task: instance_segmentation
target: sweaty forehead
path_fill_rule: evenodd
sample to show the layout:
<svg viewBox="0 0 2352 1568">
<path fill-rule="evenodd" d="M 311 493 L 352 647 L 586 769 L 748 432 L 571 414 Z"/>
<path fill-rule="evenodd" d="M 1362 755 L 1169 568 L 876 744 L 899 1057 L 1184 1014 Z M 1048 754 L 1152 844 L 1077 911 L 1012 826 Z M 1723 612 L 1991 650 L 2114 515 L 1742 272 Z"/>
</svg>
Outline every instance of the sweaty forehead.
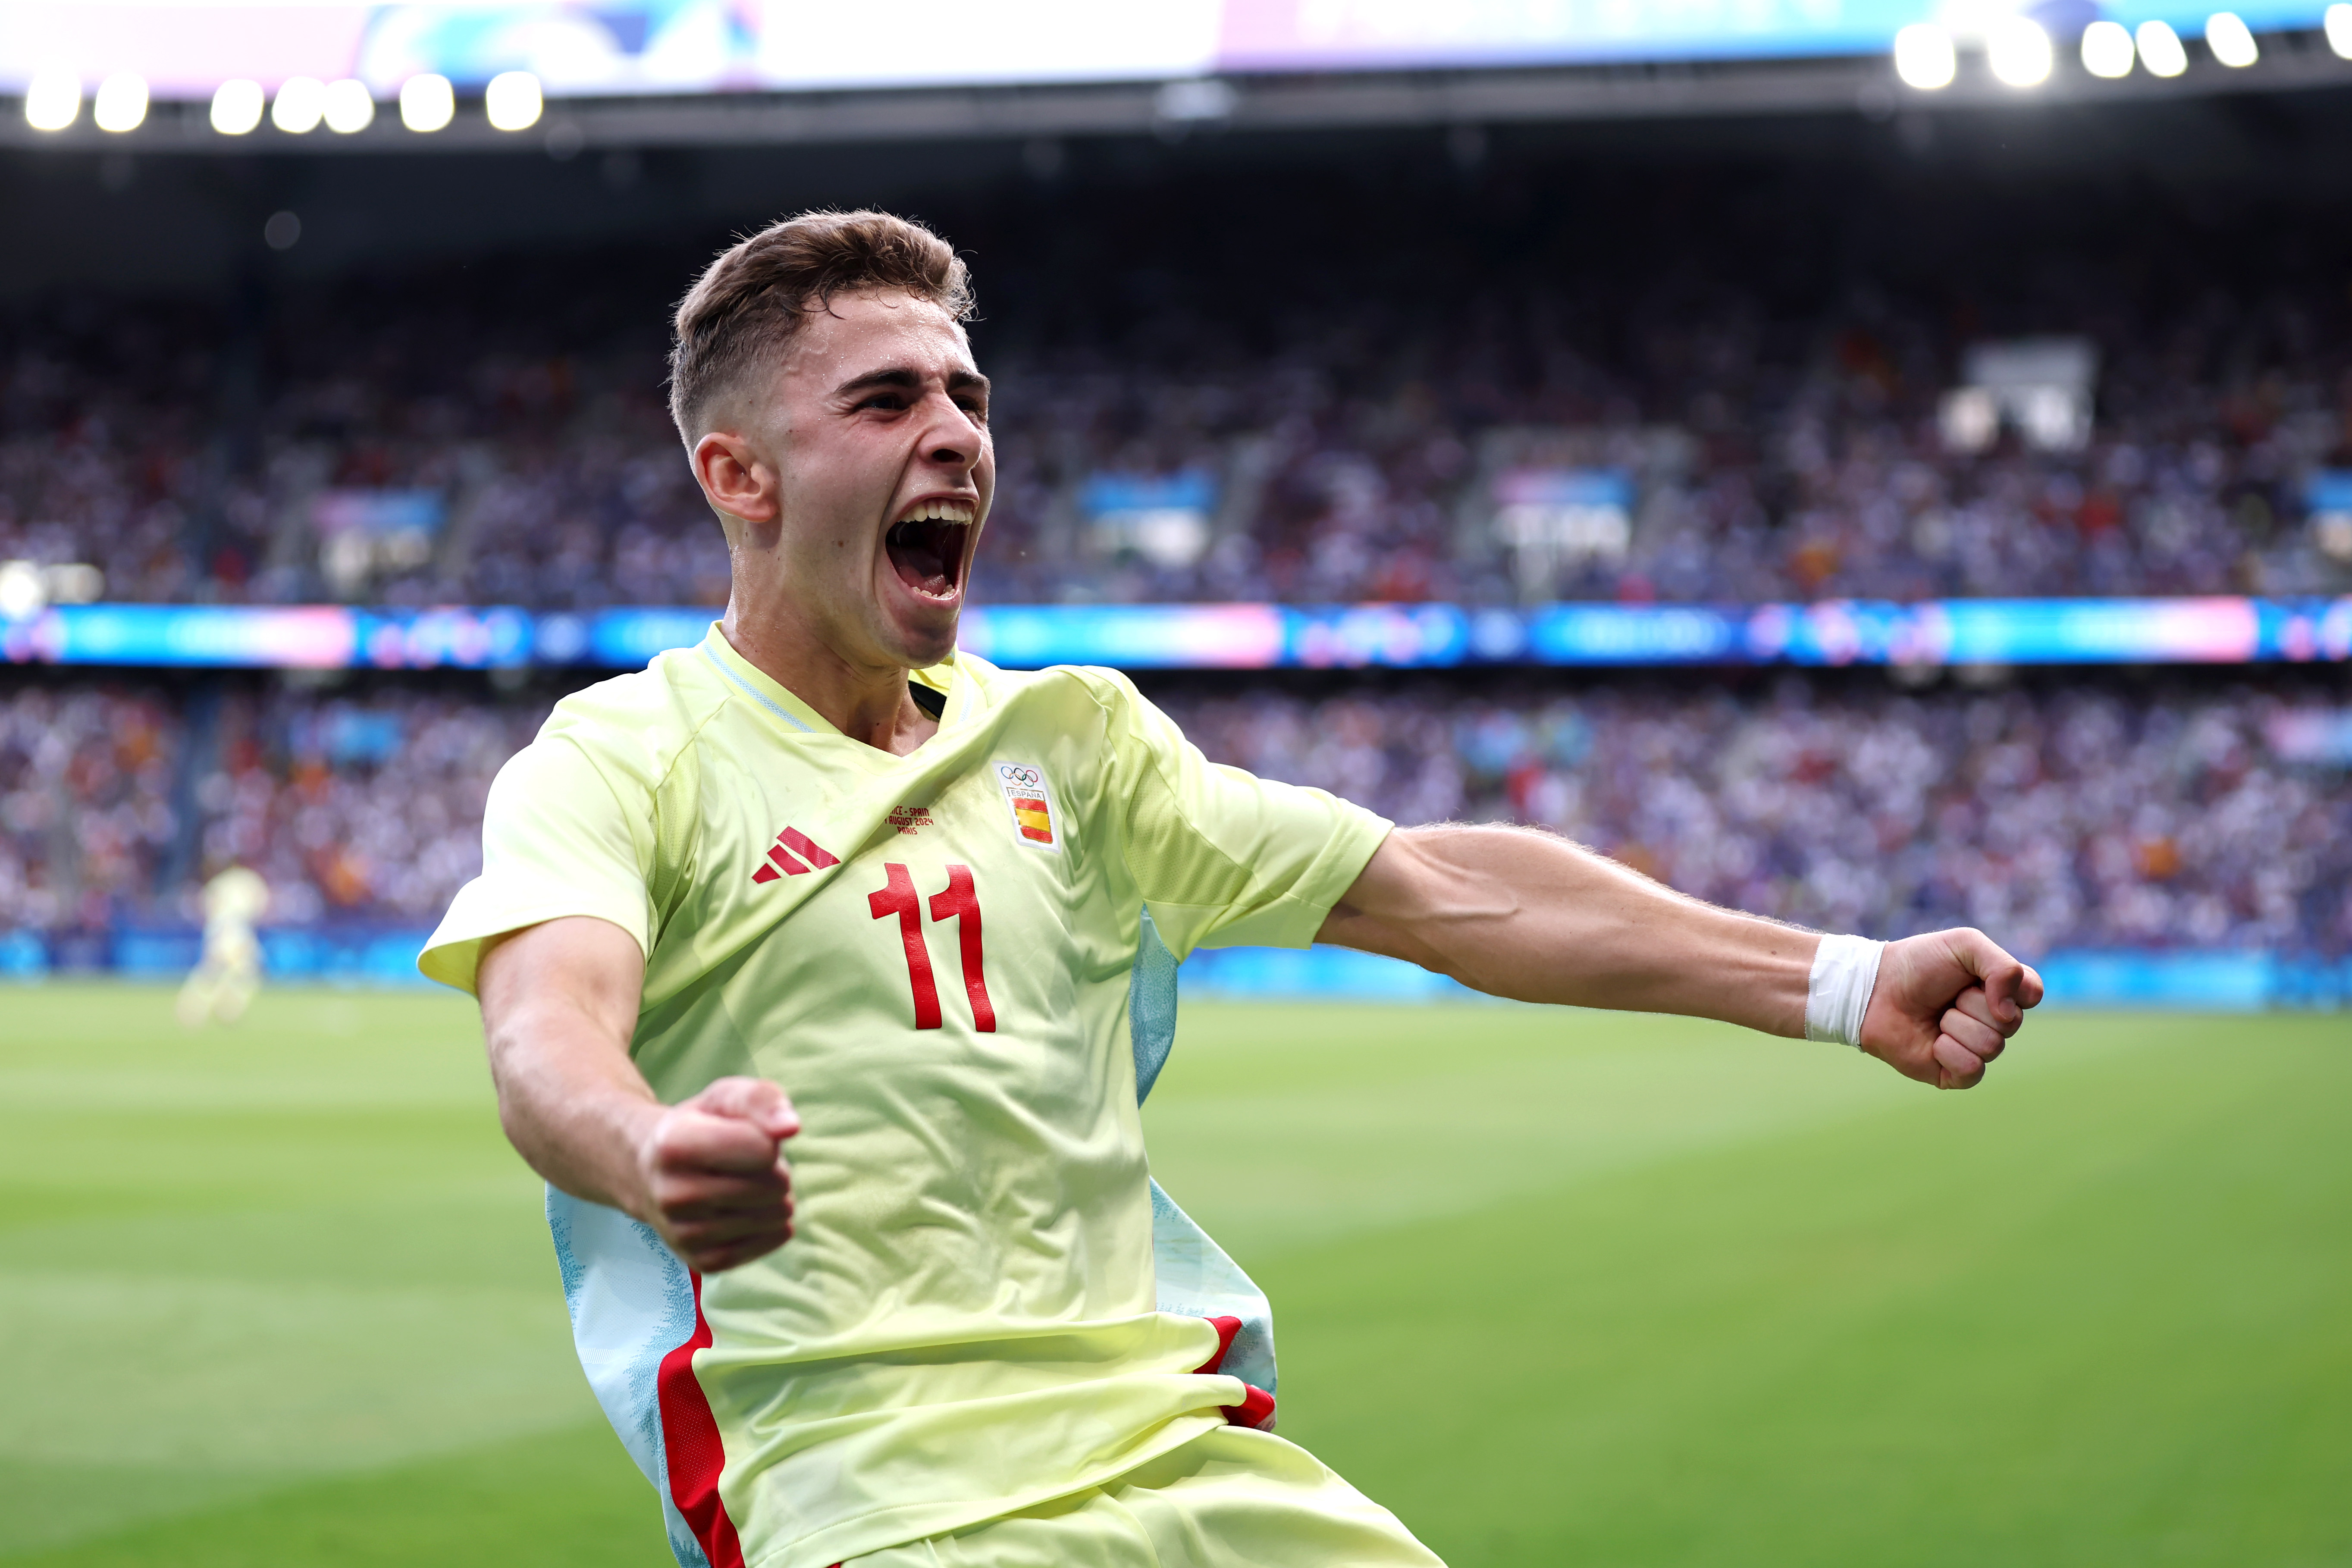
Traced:
<svg viewBox="0 0 2352 1568">
<path fill-rule="evenodd" d="M 787 378 L 819 381 L 826 386 L 879 369 L 898 367 L 943 375 L 975 370 L 963 326 L 937 304 L 902 293 L 864 291 L 835 296 L 828 311 L 812 311 L 793 340 L 782 368 Z"/>
</svg>

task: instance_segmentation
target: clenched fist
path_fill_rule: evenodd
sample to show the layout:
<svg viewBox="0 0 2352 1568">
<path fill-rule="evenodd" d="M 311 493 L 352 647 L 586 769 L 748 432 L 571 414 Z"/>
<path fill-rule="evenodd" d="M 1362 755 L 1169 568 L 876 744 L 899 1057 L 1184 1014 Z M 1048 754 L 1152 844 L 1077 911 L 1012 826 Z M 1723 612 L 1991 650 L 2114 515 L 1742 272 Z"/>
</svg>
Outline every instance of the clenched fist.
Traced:
<svg viewBox="0 0 2352 1568">
<path fill-rule="evenodd" d="M 800 1131 L 799 1119 L 783 1089 L 761 1078 L 731 1077 L 717 1080 L 691 1098 L 667 1109 L 647 1125 L 635 1161 L 643 1190 L 636 1212 L 694 1271 L 706 1274 L 734 1268 L 779 1248 L 793 1234 L 792 1172 L 781 1153 L 782 1142 Z"/>
<path fill-rule="evenodd" d="M 1893 942 L 1886 947 L 1862 1026 L 1861 1047 L 1912 1079 L 1948 1089 L 1972 1088 L 2021 1026 L 2024 1012 L 2043 999 L 2043 984 L 2038 973 L 1972 928 L 1958 928 Z"/>
</svg>

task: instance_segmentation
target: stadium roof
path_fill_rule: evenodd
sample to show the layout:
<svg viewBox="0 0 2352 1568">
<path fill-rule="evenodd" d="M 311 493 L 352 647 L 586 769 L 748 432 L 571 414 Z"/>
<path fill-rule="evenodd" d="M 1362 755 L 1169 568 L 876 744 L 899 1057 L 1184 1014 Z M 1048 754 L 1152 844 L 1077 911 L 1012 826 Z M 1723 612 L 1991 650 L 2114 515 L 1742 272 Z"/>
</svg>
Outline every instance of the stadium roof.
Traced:
<svg viewBox="0 0 2352 1568">
<path fill-rule="evenodd" d="M 2119 15 L 2181 11 L 2187 66 L 2169 77 L 2129 65 L 2113 79 L 2094 76 L 2062 37 L 2045 79 L 2023 88 L 1997 80 L 1975 34 L 1959 28 L 1957 76 L 1937 91 L 1905 86 L 1883 41 L 1901 16 L 1930 8 L 1891 1 L 1835 8 L 1860 17 L 1867 38 L 1789 28 L 1692 41 L 1666 37 L 1611 46 L 1494 48 L 1466 66 L 1459 42 L 1424 40 L 1412 50 L 1208 47 L 1163 39 L 1110 39 L 1086 60 L 1035 65 L 1027 82 L 1010 61 L 971 63 L 961 83 L 943 67 L 925 67 L 930 79 L 893 86 L 874 67 L 850 64 L 795 79 L 710 67 L 710 82 L 661 84 L 640 70 L 546 76 L 546 111 L 515 131 L 496 129 L 481 106 L 484 72 L 506 58 L 415 49 L 396 59 L 373 59 L 362 41 L 328 50 L 377 99 L 390 102 L 410 67 L 443 68 L 461 100 L 446 128 L 421 135 L 387 111 L 346 133 L 289 132 L 262 121 L 249 136 L 215 130 L 205 82 L 228 71 L 231 59 L 139 65 L 143 117 L 130 131 L 102 131 L 87 111 L 55 131 L 36 129 L 25 113 L 0 114 L 0 145 L 171 152 L 264 152 L 310 154 L 508 151 L 533 137 L 579 146 L 731 146 L 1078 135 L 1180 134 L 1197 127 L 1269 132 L 1367 127 L 1723 117 L 1854 110 L 1883 119 L 1910 107 L 1990 109 L 2031 101 L 2084 105 L 2296 92 L 2352 86 L 2352 62 L 2333 51 L 2313 5 L 2249 8 L 2254 26 L 2298 21 L 2302 28 L 2262 33 L 2256 59 L 2225 66 L 2178 5 L 2107 5 Z M 0 48 L 0 85 L 24 86 L 43 68 L 95 87 L 107 61 L 38 65 L 26 35 Z M 153 12 L 165 18 L 257 10 L 256 6 L 56 6 L 0 2 L 0 17 L 20 25 L 62 13 Z M 420 6 L 271 6 L 280 17 L 433 11 Z M 256 90 L 283 86 L 285 63 L 254 56 Z M 2340 6 L 2339 30 L 2352 43 L 2352 6 Z M 1052 12 L 1050 4 L 996 10 Z"/>
</svg>

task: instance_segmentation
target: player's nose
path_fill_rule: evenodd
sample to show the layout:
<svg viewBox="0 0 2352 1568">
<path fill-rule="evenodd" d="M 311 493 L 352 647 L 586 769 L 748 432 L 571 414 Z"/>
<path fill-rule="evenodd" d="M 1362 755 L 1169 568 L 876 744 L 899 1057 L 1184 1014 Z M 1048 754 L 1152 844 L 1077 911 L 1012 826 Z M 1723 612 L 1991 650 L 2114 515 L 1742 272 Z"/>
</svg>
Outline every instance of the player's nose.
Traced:
<svg viewBox="0 0 2352 1568">
<path fill-rule="evenodd" d="M 966 473 L 978 464 L 988 449 L 985 429 L 950 398 L 940 395 L 925 401 L 930 418 L 919 447 L 929 461 Z"/>
</svg>

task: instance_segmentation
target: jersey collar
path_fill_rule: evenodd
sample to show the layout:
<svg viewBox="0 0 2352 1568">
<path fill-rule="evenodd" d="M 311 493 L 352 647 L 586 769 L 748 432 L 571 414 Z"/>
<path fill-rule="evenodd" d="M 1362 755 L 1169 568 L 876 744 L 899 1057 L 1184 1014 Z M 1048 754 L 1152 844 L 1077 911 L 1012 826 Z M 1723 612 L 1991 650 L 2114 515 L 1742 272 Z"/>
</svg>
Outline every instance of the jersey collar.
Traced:
<svg viewBox="0 0 2352 1568">
<path fill-rule="evenodd" d="M 841 732 L 803 700 L 742 658 L 722 634 L 719 623 L 714 620 L 698 650 L 740 695 L 745 696 L 795 732 L 836 735 Z M 949 698 L 940 720 L 942 729 L 953 721 L 970 703 L 958 700 L 957 656 L 953 654 L 940 665 L 910 672 L 910 679 Z"/>
</svg>

